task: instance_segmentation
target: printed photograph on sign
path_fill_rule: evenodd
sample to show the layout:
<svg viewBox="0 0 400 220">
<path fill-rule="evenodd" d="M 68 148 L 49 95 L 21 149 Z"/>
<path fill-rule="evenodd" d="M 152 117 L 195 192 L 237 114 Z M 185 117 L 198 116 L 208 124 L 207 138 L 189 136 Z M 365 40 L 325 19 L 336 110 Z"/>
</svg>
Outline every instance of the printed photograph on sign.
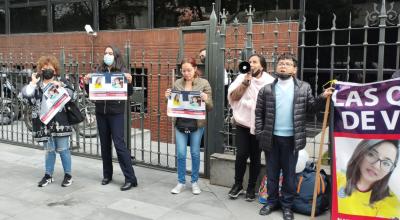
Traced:
<svg viewBox="0 0 400 220">
<path fill-rule="evenodd" d="M 103 76 L 97 76 L 95 79 L 93 88 L 96 89 L 102 89 L 104 84 L 105 84 L 105 77 Z"/>
<path fill-rule="evenodd" d="M 398 184 L 400 179 L 400 168 L 398 168 L 399 152 L 399 140 L 371 139 L 362 139 L 339 137 L 335 137 L 336 173 L 336 188 L 333 190 L 336 191 L 338 208 L 338 213 L 349 215 L 371 217 L 378 217 L 387 219 L 400 218 L 400 185 Z"/>
<path fill-rule="evenodd" d="M 194 108 L 199 107 L 203 104 L 201 103 L 205 104 L 205 103 L 201 101 L 201 97 L 199 96 L 193 95 L 195 96 L 189 96 L 189 98 L 190 102 L 189 100 L 190 107 Z"/>
<path fill-rule="evenodd" d="M 114 88 L 123 88 L 124 84 L 124 80 L 123 77 L 111 77 L 111 86 Z"/>
</svg>

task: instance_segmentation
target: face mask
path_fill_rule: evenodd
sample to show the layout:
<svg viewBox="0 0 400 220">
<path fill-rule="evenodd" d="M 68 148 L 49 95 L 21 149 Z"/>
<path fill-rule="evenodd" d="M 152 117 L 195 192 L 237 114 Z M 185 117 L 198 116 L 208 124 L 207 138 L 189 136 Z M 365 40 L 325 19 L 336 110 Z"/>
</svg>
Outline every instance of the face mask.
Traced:
<svg viewBox="0 0 400 220">
<path fill-rule="evenodd" d="M 105 64 L 108 66 L 111 66 L 112 65 L 114 61 L 114 57 L 113 55 L 106 54 L 104 55 L 104 59 L 103 59 Z"/>
<path fill-rule="evenodd" d="M 54 74 L 54 70 L 50 69 L 44 69 L 43 71 L 42 69 L 42 74 L 44 79 L 48 80 L 52 78 L 53 78 Z"/>
<path fill-rule="evenodd" d="M 281 73 L 276 73 L 277 77 L 281 79 L 281 80 L 285 80 L 289 79 L 292 75 L 291 74 Z"/>
<path fill-rule="evenodd" d="M 252 73 L 252 77 L 257 77 L 262 71 L 262 69 L 258 69 L 257 71 Z"/>
</svg>

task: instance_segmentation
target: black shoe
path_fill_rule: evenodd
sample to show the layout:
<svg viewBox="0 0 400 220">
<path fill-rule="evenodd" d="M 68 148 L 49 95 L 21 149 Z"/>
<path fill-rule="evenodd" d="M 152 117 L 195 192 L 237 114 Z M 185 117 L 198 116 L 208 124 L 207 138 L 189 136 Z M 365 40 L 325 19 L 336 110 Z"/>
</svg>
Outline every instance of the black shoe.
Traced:
<svg viewBox="0 0 400 220">
<path fill-rule="evenodd" d="M 243 193 L 243 188 L 241 184 L 239 184 L 235 183 L 232 187 L 228 194 L 230 198 L 235 199 L 242 193 Z"/>
<path fill-rule="evenodd" d="M 125 182 L 125 183 L 121 188 L 120 187 L 121 191 L 125 191 L 131 189 L 132 187 L 136 187 L 137 185 L 137 183 Z"/>
<path fill-rule="evenodd" d="M 61 187 L 67 187 L 71 185 L 72 183 L 72 176 L 69 174 L 65 174 L 64 179 L 61 185 L 63 186 Z"/>
<path fill-rule="evenodd" d="M 282 208 L 283 215 L 283 219 L 286 220 L 294 220 L 294 218 L 293 211 L 289 208 Z"/>
<path fill-rule="evenodd" d="M 38 184 L 38 187 L 44 187 L 48 185 L 50 183 L 54 181 L 54 179 L 49 174 L 45 174 L 45 175 L 42 179 Z"/>
<path fill-rule="evenodd" d="M 112 178 L 103 178 L 102 182 L 101 183 L 102 185 L 106 185 L 110 183 L 112 180 Z"/>
<path fill-rule="evenodd" d="M 251 188 L 247 188 L 246 193 L 245 200 L 250 202 L 254 201 L 256 196 L 255 197 L 255 192 L 254 187 L 249 187 Z"/>
<path fill-rule="evenodd" d="M 278 206 L 276 205 L 272 205 L 266 204 L 268 205 L 265 205 L 260 209 L 259 214 L 262 215 L 268 215 L 273 212 L 273 211 L 278 209 Z"/>
</svg>

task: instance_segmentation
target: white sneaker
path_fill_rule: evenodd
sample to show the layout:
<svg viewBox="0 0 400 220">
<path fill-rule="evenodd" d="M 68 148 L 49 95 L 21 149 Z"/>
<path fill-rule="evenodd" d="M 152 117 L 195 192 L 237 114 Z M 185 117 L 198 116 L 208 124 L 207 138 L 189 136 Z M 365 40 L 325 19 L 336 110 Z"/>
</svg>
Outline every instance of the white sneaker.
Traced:
<svg viewBox="0 0 400 220">
<path fill-rule="evenodd" d="M 171 190 L 172 195 L 173 194 L 178 194 L 185 189 L 185 184 L 179 183 Z"/>
<path fill-rule="evenodd" d="M 197 182 L 193 182 L 195 183 L 192 183 L 192 193 L 196 195 L 197 195 L 201 193 L 201 190 Z"/>
</svg>

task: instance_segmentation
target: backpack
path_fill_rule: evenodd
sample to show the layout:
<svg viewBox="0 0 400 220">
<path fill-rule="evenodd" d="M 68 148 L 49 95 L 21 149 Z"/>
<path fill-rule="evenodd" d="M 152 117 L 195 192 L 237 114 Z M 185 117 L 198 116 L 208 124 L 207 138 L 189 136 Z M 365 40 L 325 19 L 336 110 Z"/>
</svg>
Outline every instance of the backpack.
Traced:
<svg viewBox="0 0 400 220">
<path fill-rule="evenodd" d="M 296 179 L 297 190 L 296 191 L 296 195 L 293 202 L 292 210 L 295 212 L 307 215 L 311 215 L 312 207 L 313 194 L 314 190 L 314 185 L 316 181 L 316 172 L 314 163 L 309 163 L 306 167 L 303 172 L 297 174 Z M 323 169 L 321 169 L 319 177 L 320 179 L 320 185 L 317 189 L 318 194 L 317 195 L 316 208 L 315 215 L 319 215 L 326 211 L 329 207 L 330 195 L 330 186 L 329 179 L 327 175 Z"/>
</svg>

